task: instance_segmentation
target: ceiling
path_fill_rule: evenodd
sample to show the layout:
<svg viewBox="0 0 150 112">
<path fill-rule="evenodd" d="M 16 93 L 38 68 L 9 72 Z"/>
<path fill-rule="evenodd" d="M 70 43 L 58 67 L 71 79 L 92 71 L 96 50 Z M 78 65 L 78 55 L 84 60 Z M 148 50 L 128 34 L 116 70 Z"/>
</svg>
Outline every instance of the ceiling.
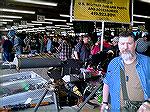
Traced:
<svg viewBox="0 0 150 112">
<path fill-rule="evenodd" d="M 18 22 L 22 20 L 24 20 L 28 22 L 35 21 L 37 20 L 37 15 L 42 15 L 46 17 L 44 18 L 57 19 L 67 19 L 68 22 L 69 20 L 69 18 L 62 18 L 58 15 L 61 14 L 65 14 L 69 15 L 70 5 L 70 0 L 48 0 L 46 1 L 48 2 L 52 2 L 57 3 L 59 4 L 55 7 L 50 6 L 38 5 L 31 4 L 27 3 L 23 3 L 15 2 L 12 0 L 2 0 L 0 4 L 2 4 L 3 9 L 4 8 L 11 9 L 24 10 L 35 11 L 35 12 L 34 16 L 33 14 L 23 14 L 19 13 L 5 12 L 1 12 L 1 15 L 9 15 L 22 16 L 22 19 L 15 19 L 14 22 Z M 12 23 L 11 21 L 10 24 Z M 43 0 L 45 1 L 47 0 L 45 0 Z"/>
<path fill-rule="evenodd" d="M 26 10 L 35 11 L 35 14 L 27 14 L 4 12 L 0 12 L 0 15 L 9 15 L 22 16 L 22 19 L 14 19 L 14 22 L 20 22 L 21 20 L 26 21 L 29 23 L 31 23 L 31 21 L 36 21 L 37 19 L 37 15 L 42 15 L 46 17 L 44 18 L 55 19 L 66 19 L 68 23 L 69 21 L 70 23 L 70 19 L 65 17 L 60 17 L 59 13 L 60 14 L 64 14 L 69 15 L 70 13 L 70 8 L 71 0 L 41 0 L 44 1 L 58 3 L 57 6 L 51 6 L 37 5 L 26 3 L 15 2 L 14 0 L 0 0 L 0 4 L 3 4 L 0 7 L 4 8 L 15 9 L 22 10 Z M 150 3 L 148 4 L 149 3 L 140 2 L 140 0 L 134 0 L 134 14 L 141 15 L 150 16 Z M 147 19 L 134 17 L 134 20 L 137 21 L 147 21 Z M 8 22 L 6 26 L 4 23 L 1 27 L 3 27 L 3 28 L 9 25 L 12 26 L 13 24 L 13 22 Z M 53 25 L 58 24 L 65 24 L 67 23 L 61 22 L 53 22 Z"/>
</svg>

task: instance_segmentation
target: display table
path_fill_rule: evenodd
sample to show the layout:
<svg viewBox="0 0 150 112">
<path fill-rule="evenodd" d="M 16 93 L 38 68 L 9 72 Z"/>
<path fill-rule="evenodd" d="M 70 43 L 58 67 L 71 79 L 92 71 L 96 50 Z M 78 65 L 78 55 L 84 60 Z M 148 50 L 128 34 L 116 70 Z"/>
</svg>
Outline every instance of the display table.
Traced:
<svg viewBox="0 0 150 112">
<path fill-rule="evenodd" d="M 3 75 L 0 76 L 0 108 L 5 108 L 3 107 L 9 108 L 13 108 L 17 105 L 24 106 L 26 104 L 35 104 L 39 102 L 39 100 L 43 94 L 43 93 L 45 90 L 45 85 L 47 82 L 47 81 L 37 74 L 35 72 L 31 71 L 26 71 L 28 72 L 23 72 L 11 74 Z M 43 101 L 44 102 L 49 102 L 48 104 L 54 103 L 54 98 L 52 97 L 53 95 L 53 91 L 48 91 L 48 92 L 45 97 Z M 18 108 L 20 108 L 19 106 Z"/>
</svg>

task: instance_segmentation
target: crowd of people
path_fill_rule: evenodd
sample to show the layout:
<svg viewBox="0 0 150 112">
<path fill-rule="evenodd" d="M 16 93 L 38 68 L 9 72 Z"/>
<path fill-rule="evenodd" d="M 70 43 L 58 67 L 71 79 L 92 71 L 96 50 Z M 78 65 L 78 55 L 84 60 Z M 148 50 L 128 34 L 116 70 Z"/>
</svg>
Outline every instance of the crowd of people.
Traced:
<svg viewBox="0 0 150 112">
<path fill-rule="evenodd" d="M 137 110 L 140 112 L 149 112 L 144 110 L 150 110 L 150 35 L 147 33 L 137 39 L 133 32 L 126 31 L 121 33 L 117 36 L 110 37 L 109 39 L 104 36 L 103 43 L 103 51 L 100 50 L 101 44 L 101 37 L 93 37 L 97 38 L 97 42 L 93 42 L 91 36 L 87 35 L 77 37 L 63 36 L 52 37 L 44 33 L 39 33 L 27 35 L 23 37 L 19 36 L 14 30 L 7 33 L 9 34 L 3 36 L 2 49 L 2 53 L 3 61 L 12 61 L 14 57 L 13 53 L 17 56 L 23 54 L 29 54 L 48 53 L 52 54 L 56 53 L 62 61 L 65 61 L 72 58 L 81 61 L 82 64 L 88 61 L 92 63 L 87 63 L 91 66 L 97 66 L 100 62 L 104 61 L 105 65 L 104 68 L 106 72 L 104 80 L 103 93 L 103 100 L 100 111 L 103 112 L 106 107 L 110 105 L 109 109 L 113 112 L 136 112 Z M 144 99 L 146 101 L 143 103 Z M 136 105 L 141 104 L 138 106 Z M 121 78 L 124 77 L 124 79 Z"/>
<path fill-rule="evenodd" d="M 30 54 L 47 53 L 54 54 L 52 53 L 57 53 L 62 61 L 72 58 L 79 60 L 83 63 L 91 58 L 93 59 L 91 59 L 93 63 L 97 61 L 97 64 L 101 61 L 106 59 L 108 53 L 109 54 L 113 55 L 109 57 L 110 59 L 119 56 L 119 52 L 118 45 L 119 37 L 117 36 L 104 37 L 103 42 L 103 51 L 101 51 L 101 37 L 93 37 L 98 41 L 94 42 L 93 39 L 88 35 L 78 36 L 74 37 L 70 36 L 61 36 L 53 37 L 46 34 L 46 32 L 42 33 L 41 32 L 28 34 L 24 34 L 16 33 L 16 30 L 12 30 L 7 33 L 7 35 L 3 36 L 2 47 L 2 57 L 3 61 L 13 61 L 14 57 L 23 54 Z M 136 50 L 137 52 L 142 54 L 149 55 L 150 57 L 150 53 L 148 53 L 150 48 L 150 36 L 147 34 L 142 37 L 142 36 L 137 39 L 136 40 L 137 45 Z M 105 54 L 107 55 L 101 55 L 103 54 L 101 53 Z"/>
</svg>

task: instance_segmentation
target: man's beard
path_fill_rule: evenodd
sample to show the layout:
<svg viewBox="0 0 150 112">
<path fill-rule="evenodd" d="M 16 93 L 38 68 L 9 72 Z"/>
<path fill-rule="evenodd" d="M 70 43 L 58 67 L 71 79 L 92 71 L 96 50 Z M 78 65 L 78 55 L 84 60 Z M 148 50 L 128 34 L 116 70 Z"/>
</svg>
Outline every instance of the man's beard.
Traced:
<svg viewBox="0 0 150 112">
<path fill-rule="evenodd" d="M 121 53 L 121 56 L 123 60 L 127 61 L 131 60 L 134 56 L 133 52 L 132 54 L 131 51 L 127 50 L 128 51 L 123 51 L 126 53 Z"/>
</svg>

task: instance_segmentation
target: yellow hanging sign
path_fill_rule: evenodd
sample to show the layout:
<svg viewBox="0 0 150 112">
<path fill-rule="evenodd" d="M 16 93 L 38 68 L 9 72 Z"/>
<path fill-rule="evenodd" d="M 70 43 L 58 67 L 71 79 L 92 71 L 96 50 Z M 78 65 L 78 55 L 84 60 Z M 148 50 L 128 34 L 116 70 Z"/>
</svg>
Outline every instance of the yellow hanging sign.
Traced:
<svg viewBox="0 0 150 112">
<path fill-rule="evenodd" d="M 130 23 L 129 5 L 129 1 L 131 0 L 75 0 L 74 5 L 74 18 L 75 20 L 90 21 L 104 21 L 108 22 L 125 23 Z"/>
</svg>

